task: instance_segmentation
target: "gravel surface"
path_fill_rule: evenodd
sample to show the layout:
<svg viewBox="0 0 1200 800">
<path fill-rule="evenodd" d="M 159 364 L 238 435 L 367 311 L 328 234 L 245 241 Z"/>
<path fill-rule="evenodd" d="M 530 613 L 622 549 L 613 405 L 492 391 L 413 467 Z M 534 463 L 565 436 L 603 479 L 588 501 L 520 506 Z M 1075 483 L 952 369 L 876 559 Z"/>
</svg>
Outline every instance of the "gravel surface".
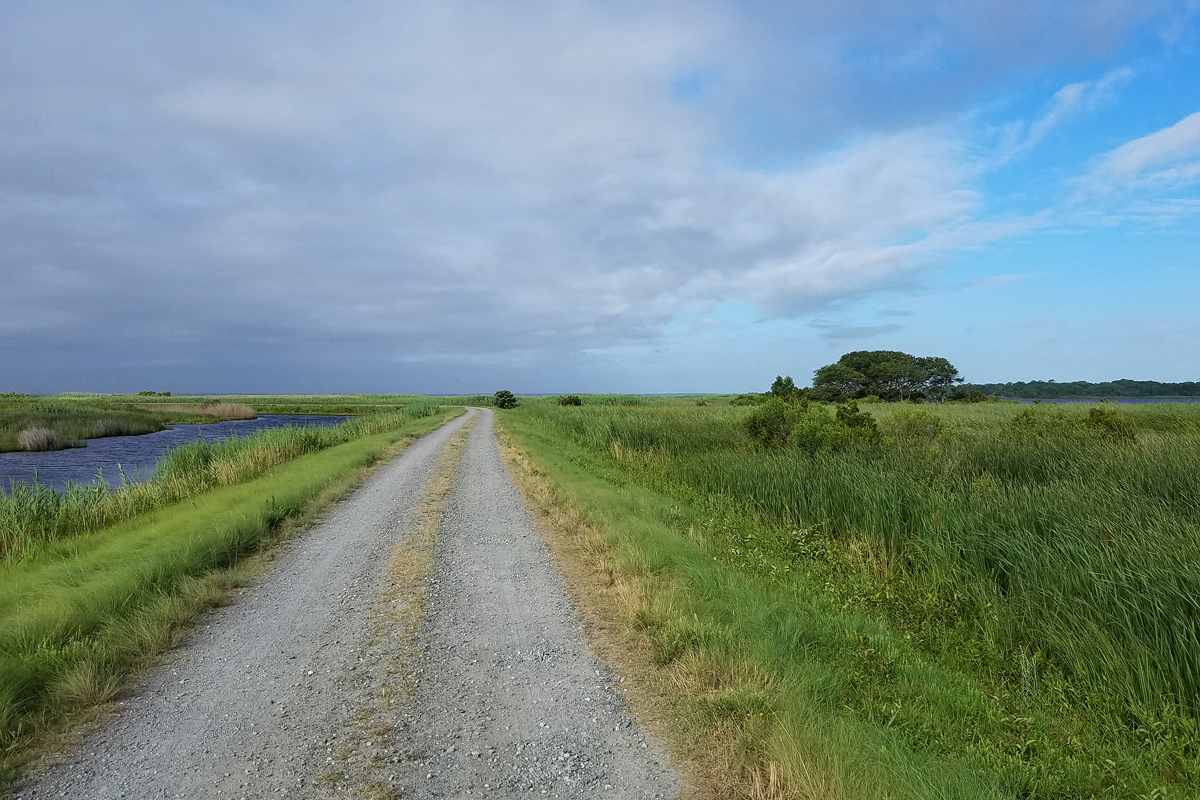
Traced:
<svg viewBox="0 0 1200 800">
<path fill-rule="evenodd" d="M 296 538 L 272 570 L 231 605 L 209 617 L 167 666 L 148 679 L 101 731 L 84 740 L 77 752 L 16 793 L 19 798 L 246 798 L 675 797 L 679 786 L 658 746 L 639 731 L 622 706 L 611 670 L 589 653 L 565 590 L 498 456 L 490 410 L 483 410 L 468 439 L 445 511 L 426 600 L 427 618 L 415 642 L 397 643 L 380 629 L 385 567 L 400 537 L 424 524 L 423 490 L 447 441 L 470 417 L 457 419 L 414 444 L 311 530 Z"/>
<path fill-rule="evenodd" d="M 428 798 L 472 797 L 627 798 L 675 797 L 680 789 L 660 747 L 637 728 L 614 688 L 615 675 L 589 651 L 563 585 L 499 458 L 489 409 L 472 430 L 443 523 L 431 582 L 426 623 L 420 638 L 423 653 L 415 700 L 400 721 L 405 727 L 396 740 L 408 759 L 401 761 L 397 783 L 401 797 Z"/>
</svg>

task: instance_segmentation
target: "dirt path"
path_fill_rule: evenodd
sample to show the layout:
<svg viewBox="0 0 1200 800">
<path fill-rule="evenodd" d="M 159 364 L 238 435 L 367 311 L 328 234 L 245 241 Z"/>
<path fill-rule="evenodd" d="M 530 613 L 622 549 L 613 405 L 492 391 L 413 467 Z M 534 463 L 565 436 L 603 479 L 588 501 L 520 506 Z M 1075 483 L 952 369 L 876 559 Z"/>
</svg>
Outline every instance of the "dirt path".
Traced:
<svg viewBox="0 0 1200 800">
<path fill-rule="evenodd" d="M 428 617 L 420 639 L 424 653 L 415 701 L 409 710 L 403 747 L 427 757 L 403 764 L 404 795 L 419 798 L 475 797 L 634 798 L 674 797 L 679 789 L 660 749 L 633 725 L 613 687 L 614 675 L 588 651 L 561 580 L 500 461 L 489 411 L 471 432 L 444 520 L 432 579 Z"/>
<path fill-rule="evenodd" d="M 269 574 L 229 607 L 211 616 L 165 669 L 150 678 L 101 731 L 84 742 L 78 753 L 17 794 L 21 798 L 386 797 L 670 797 L 679 790 L 658 748 L 632 725 L 612 687 L 613 676 L 588 651 L 558 576 L 498 458 L 490 409 L 475 417 L 450 493 L 430 494 L 440 478 L 449 487 L 467 418 L 460 418 L 417 442 L 355 493 L 325 521 L 297 539 Z M 398 553 L 432 524 L 442 523 L 426 600 L 427 618 L 417 634 L 386 615 Z"/>
</svg>

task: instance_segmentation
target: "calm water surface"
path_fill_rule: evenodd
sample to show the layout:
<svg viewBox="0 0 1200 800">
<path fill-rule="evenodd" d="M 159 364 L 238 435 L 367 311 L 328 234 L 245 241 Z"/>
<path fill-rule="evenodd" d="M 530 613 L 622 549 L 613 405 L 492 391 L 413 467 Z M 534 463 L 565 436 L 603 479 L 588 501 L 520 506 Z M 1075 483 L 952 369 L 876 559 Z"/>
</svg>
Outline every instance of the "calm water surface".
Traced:
<svg viewBox="0 0 1200 800">
<path fill-rule="evenodd" d="M 10 481 L 31 483 L 36 473 L 38 481 L 62 491 L 67 483 L 94 484 L 102 480 L 111 485 L 120 485 L 122 469 L 129 480 L 136 482 L 147 480 L 155 474 L 156 463 L 170 448 L 198 440 L 214 441 L 226 438 L 234 434 L 247 435 L 259 430 L 294 425 L 310 425 L 331 426 L 351 418 L 343 415 L 261 415 L 253 420 L 240 420 L 206 424 L 179 424 L 170 429 L 146 435 L 113 437 L 87 440 L 87 447 L 59 451 L 0 453 L 0 490 L 9 491 Z"/>
</svg>

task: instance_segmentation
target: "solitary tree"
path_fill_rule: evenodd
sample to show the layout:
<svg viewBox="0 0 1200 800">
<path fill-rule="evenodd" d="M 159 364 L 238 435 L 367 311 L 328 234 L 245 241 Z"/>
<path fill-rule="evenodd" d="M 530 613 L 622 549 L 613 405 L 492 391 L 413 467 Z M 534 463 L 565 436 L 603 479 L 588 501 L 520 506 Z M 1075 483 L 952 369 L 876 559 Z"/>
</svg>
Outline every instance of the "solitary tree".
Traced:
<svg viewBox="0 0 1200 800">
<path fill-rule="evenodd" d="M 889 400 L 902 400 L 920 397 L 943 399 L 951 387 L 963 380 L 950 362 L 942 357 L 917 357 L 898 351 L 857 351 L 843 355 L 835 364 L 827 365 L 815 371 L 813 389 L 819 398 L 832 400 L 847 396 L 857 398 L 873 395 Z"/>
<path fill-rule="evenodd" d="M 495 393 L 494 398 L 494 402 L 495 406 L 501 409 L 511 409 L 516 407 L 518 403 L 516 398 L 511 391 L 506 390 L 502 390 Z"/>
</svg>

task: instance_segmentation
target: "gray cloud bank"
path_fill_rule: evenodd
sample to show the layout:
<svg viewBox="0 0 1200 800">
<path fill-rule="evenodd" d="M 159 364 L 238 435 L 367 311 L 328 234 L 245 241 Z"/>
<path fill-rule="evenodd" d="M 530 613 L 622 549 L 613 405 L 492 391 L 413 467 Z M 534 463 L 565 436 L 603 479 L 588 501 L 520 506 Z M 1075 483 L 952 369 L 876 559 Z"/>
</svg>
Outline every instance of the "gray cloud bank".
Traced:
<svg viewBox="0 0 1200 800">
<path fill-rule="evenodd" d="M 956 249 L 997 235 L 979 221 L 974 160 L 944 121 L 975 78 L 1039 66 L 1051 51 L 1066 59 L 1106 52 L 1148 19 L 1172 20 L 1169 3 L 1063 3 L 859 4 L 847 10 L 761 6 L 752 15 L 718 3 L 440 2 L 314 4 L 12 3 L 0 12 L 0 337 L 7 388 L 119 390 L 474 390 L 513 376 L 527 390 L 553 389 L 587 371 L 581 351 L 655 341 L 678 314 L 734 302 L 784 317 L 888 284 Z M 910 96 L 879 93 L 905 80 L 944 91 Z M 687 98 L 672 89 L 697 72 L 714 76 Z M 997 30 L 1013 41 L 1001 48 L 989 37 Z"/>
</svg>

